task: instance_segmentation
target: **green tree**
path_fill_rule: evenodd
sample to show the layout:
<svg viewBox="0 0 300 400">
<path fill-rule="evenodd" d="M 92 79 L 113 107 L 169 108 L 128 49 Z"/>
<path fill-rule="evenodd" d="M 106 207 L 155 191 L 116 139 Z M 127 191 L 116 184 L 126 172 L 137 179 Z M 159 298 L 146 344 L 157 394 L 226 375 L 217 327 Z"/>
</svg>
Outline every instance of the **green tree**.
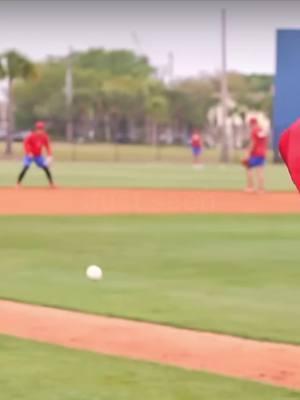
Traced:
<svg viewBox="0 0 300 400">
<path fill-rule="evenodd" d="M 75 54 L 73 58 L 73 122 L 78 135 L 84 135 L 92 129 L 96 132 L 96 136 L 102 139 L 111 140 L 115 137 L 120 121 L 126 117 L 132 127 L 136 126 L 136 121 L 142 119 L 141 115 L 145 114 L 146 90 L 153 69 L 144 58 L 138 57 L 131 52 L 125 51 L 113 51 L 109 52 L 100 49 Z M 39 67 L 39 79 L 35 82 L 24 82 L 17 85 L 16 95 L 17 103 L 17 122 L 20 127 L 29 124 L 36 118 L 44 118 L 49 120 L 54 130 L 61 131 L 63 122 L 66 117 L 63 88 L 65 76 L 66 60 L 62 59 L 49 60 Z"/>
<path fill-rule="evenodd" d="M 8 130 L 6 138 L 6 146 L 5 153 L 8 155 L 12 153 L 12 135 L 14 131 L 15 127 L 15 115 L 14 90 L 14 83 L 19 79 L 26 80 L 34 77 L 36 72 L 34 64 L 27 58 L 14 50 L 10 50 L 0 55 L 0 78 L 6 78 L 8 81 Z"/>
<path fill-rule="evenodd" d="M 173 122 L 173 129 L 179 133 L 188 130 L 190 127 L 195 126 L 203 128 L 207 125 L 207 115 L 210 108 L 217 100 L 214 84 L 210 77 L 204 77 L 197 79 L 188 79 L 178 82 L 168 91 L 168 95 L 170 103 L 170 108 L 171 118 Z"/>
<path fill-rule="evenodd" d="M 77 53 L 74 58 L 74 65 L 80 68 L 93 70 L 103 74 L 107 79 L 111 76 L 124 76 L 147 77 L 154 73 L 154 68 L 149 63 L 146 57 L 136 55 L 134 52 L 127 50 L 116 50 L 110 51 L 102 49 L 93 49 L 82 53 Z"/>
<path fill-rule="evenodd" d="M 146 86 L 145 95 L 145 114 L 147 123 L 146 126 L 147 131 L 146 134 L 146 138 L 147 142 L 154 145 L 158 144 L 158 130 L 160 125 L 166 125 L 170 123 L 170 105 L 166 89 L 162 83 L 158 81 L 154 80 L 149 80 Z"/>
<path fill-rule="evenodd" d="M 92 129 L 99 140 L 115 141 L 120 132 L 126 136 L 130 130 L 137 141 L 152 143 L 157 141 L 159 131 L 168 127 L 179 139 L 192 126 L 206 127 L 208 110 L 220 99 L 220 87 L 219 76 L 205 76 L 173 82 L 171 86 L 166 87 L 164 83 L 153 78 L 155 69 L 149 64 L 147 59 L 127 50 L 92 49 L 88 51 L 73 54 L 73 119 L 76 136 L 85 136 Z M 16 124 L 20 129 L 28 128 L 35 119 L 43 118 L 48 120 L 50 128 L 60 135 L 64 132 L 67 114 L 64 90 L 67 57 L 49 59 L 37 66 L 38 72 L 38 80 L 16 80 L 13 91 L 16 103 Z M 260 110 L 270 114 L 272 101 L 272 77 L 267 75 L 244 75 L 237 72 L 230 72 L 228 76 L 230 95 L 236 101 L 238 109 L 245 108 Z M 0 64 L 0 74 L 5 77 L 4 65 Z"/>
<path fill-rule="evenodd" d="M 265 112 L 267 116 L 271 117 L 272 99 L 272 91 L 273 77 L 268 75 L 261 75 L 255 74 L 245 75 L 235 72 L 228 73 L 229 91 L 231 95 L 239 105 L 247 106 L 250 109 L 252 109 Z"/>
</svg>

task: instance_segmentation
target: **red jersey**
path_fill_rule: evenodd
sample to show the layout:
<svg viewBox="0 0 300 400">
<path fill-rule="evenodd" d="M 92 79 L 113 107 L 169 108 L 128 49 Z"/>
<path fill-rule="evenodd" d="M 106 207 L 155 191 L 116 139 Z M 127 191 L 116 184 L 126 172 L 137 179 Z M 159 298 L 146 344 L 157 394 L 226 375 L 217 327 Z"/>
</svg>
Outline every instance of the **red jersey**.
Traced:
<svg viewBox="0 0 300 400">
<path fill-rule="evenodd" d="M 251 152 L 251 156 L 265 157 L 267 152 L 267 148 L 268 142 L 267 136 L 263 134 L 262 129 L 258 126 L 257 126 L 252 129 L 251 135 L 252 145 Z"/>
<path fill-rule="evenodd" d="M 197 148 L 201 148 L 202 146 L 202 142 L 201 137 L 199 133 L 195 133 L 192 135 L 191 142 L 192 147 Z"/>
<path fill-rule="evenodd" d="M 300 190 L 300 119 L 299 119 L 281 134 L 279 145 L 279 150 L 283 160 L 287 166 L 291 177 L 299 192 Z"/>
<path fill-rule="evenodd" d="M 25 152 L 28 156 L 30 154 L 34 156 L 38 156 L 42 155 L 44 149 L 46 150 L 48 155 L 51 155 L 52 153 L 49 137 L 47 133 L 45 132 L 38 133 L 36 132 L 32 132 L 25 138 L 24 142 L 24 146 Z"/>
</svg>

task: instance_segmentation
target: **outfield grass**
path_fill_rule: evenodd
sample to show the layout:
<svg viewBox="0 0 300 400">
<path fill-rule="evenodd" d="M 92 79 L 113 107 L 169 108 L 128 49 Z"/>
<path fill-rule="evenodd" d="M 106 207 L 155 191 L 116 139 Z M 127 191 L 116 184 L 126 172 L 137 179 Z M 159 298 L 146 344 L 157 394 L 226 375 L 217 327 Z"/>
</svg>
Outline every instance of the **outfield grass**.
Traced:
<svg viewBox="0 0 300 400">
<path fill-rule="evenodd" d="M 8 400 L 86 400 L 136 400 L 140 399 L 149 400 L 220 400 L 272 400 L 276 399 L 284 400 L 299 399 L 299 392 L 295 392 L 255 383 L 230 379 L 202 373 L 188 371 L 146 363 L 96 355 L 91 353 L 71 350 L 48 345 L 37 344 L 6 337 L 0 335 L 1 398 Z"/>
<path fill-rule="evenodd" d="M 300 319 L 300 280 L 299 255 L 300 217 L 296 216 L 222 216 L 167 216 L 115 217 L 0 217 L 1 264 L 0 297 L 97 313 L 158 322 L 261 339 L 299 343 Z M 96 284 L 85 279 L 85 266 L 93 263 L 100 264 L 104 270 L 104 280 Z"/>
<path fill-rule="evenodd" d="M 129 162 L 146 161 L 150 162 L 156 161 L 179 162 L 190 162 L 191 158 L 191 149 L 187 146 L 162 146 L 140 145 L 120 144 L 104 143 L 100 144 L 98 143 L 72 144 L 61 142 L 57 142 L 52 145 L 56 160 L 65 161 L 102 161 L 110 162 L 114 161 Z M 208 162 L 218 162 L 220 150 L 215 149 L 209 149 L 205 151 L 205 160 Z M 14 143 L 14 157 L 21 157 L 23 154 L 23 145 L 20 143 Z M 232 161 L 238 161 L 241 155 L 241 151 L 235 151 L 232 155 Z M 4 143 L 0 141 L 0 154 L 4 154 Z"/>
<path fill-rule="evenodd" d="M 205 166 L 203 170 L 199 170 L 192 167 L 190 163 L 183 164 L 151 163 L 114 163 L 76 162 L 72 163 L 68 162 L 58 162 L 53 165 L 53 172 L 57 183 L 61 186 L 90 187 L 163 188 L 190 188 L 213 189 L 235 189 L 240 190 L 244 188 L 245 184 L 245 173 L 242 167 L 238 165 L 228 165 L 224 166 L 216 164 L 210 164 Z M 280 165 L 269 165 L 266 170 L 266 181 L 268 190 L 294 190 L 286 169 Z M 0 164 L 0 186 L 10 186 L 15 184 L 16 177 L 21 168 L 21 162 L 6 162 L 2 161 Z M 33 186 L 46 184 L 46 180 L 43 172 L 34 167 L 29 172 L 25 180 L 25 185 Z"/>
</svg>

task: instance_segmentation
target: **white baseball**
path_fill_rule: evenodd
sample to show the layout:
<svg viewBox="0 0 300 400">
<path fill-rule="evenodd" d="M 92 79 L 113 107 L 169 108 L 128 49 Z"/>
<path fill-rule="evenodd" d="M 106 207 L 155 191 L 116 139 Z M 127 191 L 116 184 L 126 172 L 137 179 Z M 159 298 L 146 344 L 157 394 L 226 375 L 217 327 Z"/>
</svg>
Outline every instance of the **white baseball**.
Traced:
<svg viewBox="0 0 300 400">
<path fill-rule="evenodd" d="M 93 280 L 99 280 L 103 277 L 103 273 L 101 268 L 99 266 L 95 265 L 90 265 L 86 270 L 86 275 L 88 279 Z"/>
</svg>

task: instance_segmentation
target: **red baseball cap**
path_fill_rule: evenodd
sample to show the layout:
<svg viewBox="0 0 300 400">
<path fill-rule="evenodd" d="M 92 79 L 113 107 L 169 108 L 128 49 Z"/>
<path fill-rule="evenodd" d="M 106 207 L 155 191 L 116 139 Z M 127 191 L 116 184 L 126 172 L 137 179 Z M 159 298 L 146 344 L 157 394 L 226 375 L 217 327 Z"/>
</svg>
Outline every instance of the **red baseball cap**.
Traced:
<svg viewBox="0 0 300 400">
<path fill-rule="evenodd" d="M 37 121 L 35 124 L 35 128 L 38 129 L 45 129 L 45 123 L 42 121 Z"/>
<path fill-rule="evenodd" d="M 280 138 L 279 143 L 279 150 L 280 154 L 288 169 L 292 180 L 300 193 L 300 119 L 299 119 L 283 132 Z"/>
</svg>

